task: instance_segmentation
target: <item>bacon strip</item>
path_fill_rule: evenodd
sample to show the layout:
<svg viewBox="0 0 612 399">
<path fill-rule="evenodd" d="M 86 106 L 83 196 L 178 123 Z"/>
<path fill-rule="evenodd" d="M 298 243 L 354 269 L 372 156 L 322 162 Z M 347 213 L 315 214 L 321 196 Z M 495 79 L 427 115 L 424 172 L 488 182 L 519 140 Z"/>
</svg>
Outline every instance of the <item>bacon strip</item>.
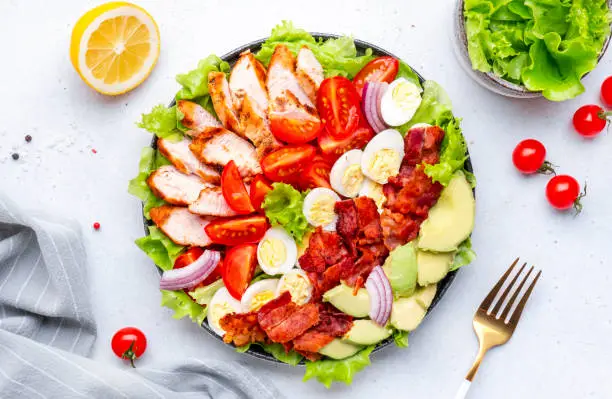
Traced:
<svg viewBox="0 0 612 399">
<path fill-rule="evenodd" d="M 237 347 L 245 345 L 249 343 L 262 342 L 266 342 L 266 335 L 259 325 L 257 313 L 253 312 L 242 314 L 233 313 L 224 316 L 220 321 L 221 328 L 226 331 L 226 333 L 223 338 L 225 343 L 232 343 Z"/>
<path fill-rule="evenodd" d="M 319 311 L 316 305 L 311 303 L 299 306 L 292 302 L 290 293 L 286 290 L 279 297 L 263 306 L 258 313 L 258 321 L 259 325 L 273 342 L 285 343 L 291 341 L 303 333 L 319 321 Z"/>
</svg>

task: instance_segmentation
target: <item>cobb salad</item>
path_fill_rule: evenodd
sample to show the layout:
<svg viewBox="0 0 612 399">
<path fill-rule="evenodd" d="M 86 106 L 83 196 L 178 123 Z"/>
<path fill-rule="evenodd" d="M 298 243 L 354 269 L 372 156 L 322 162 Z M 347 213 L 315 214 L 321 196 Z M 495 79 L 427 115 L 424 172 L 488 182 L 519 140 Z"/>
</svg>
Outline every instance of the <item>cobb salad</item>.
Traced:
<svg viewBox="0 0 612 399">
<path fill-rule="evenodd" d="M 198 324 L 207 323 L 211 330 L 242 352 L 257 344 L 278 360 L 290 364 L 306 363 L 305 380 L 315 378 L 328 387 L 334 380 L 350 383 L 354 374 L 370 363 L 369 355 L 378 344 L 392 338 L 400 348 L 408 345 L 408 334 L 420 324 L 436 294 L 437 284 L 450 272 L 473 261 L 470 237 L 474 222 L 474 176 L 465 169 L 467 150 L 458 120 L 453 116 L 449 99 L 440 86 L 432 81 L 422 82 L 407 64 L 392 57 L 374 57 L 371 50 L 359 55 L 351 37 L 320 40 L 284 21 L 256 53 L 245 51 L 232 66 L 213 55 L 201 61 L 196 69 L 176 77 L 181 86 L 173 106 L 158 105 L 138 125 L 156 135 L 156 146 L 143 149 L 139 173 L 130 183 L 129 191 L 141 199 L 150 234 L 135 242 L 163 272 L 160 281 L 163 305 L 175 310 L 175 318 L 189 317 Z"/>
</svg>

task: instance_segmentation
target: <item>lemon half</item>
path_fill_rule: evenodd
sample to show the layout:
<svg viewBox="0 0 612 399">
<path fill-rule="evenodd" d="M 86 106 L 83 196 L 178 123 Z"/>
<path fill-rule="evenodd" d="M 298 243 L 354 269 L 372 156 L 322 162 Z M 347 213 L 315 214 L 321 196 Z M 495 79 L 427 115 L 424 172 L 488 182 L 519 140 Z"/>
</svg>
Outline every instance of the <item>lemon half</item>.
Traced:
<svg viewBox="0 0 612 399">
<path fill-rule="evenodd" d="M 85 14 L 80 18 L 73 29 L 70 48 L 70 55 L 73 66 L 85 82 L 96 91 L 108 95 L 118 95 L 131 90 L 137 86 L 149 76 L 157 61 L 160 49 L 160 37 L 157 25 L 151 16 L 142 8 L 128 2 L 113 2 L 98 6 Z"/>
</svg>

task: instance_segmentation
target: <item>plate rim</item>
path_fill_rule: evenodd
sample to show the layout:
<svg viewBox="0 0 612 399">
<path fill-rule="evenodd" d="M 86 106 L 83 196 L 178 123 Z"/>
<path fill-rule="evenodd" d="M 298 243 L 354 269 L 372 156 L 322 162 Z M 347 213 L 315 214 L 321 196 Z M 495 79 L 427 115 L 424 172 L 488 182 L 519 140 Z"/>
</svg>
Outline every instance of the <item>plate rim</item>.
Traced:
<svg viewBox="0 0 612 399">
<path fill-rule="evenodd" d="M 259 50 L 268 37 L 265 37 L 248 43 L 238 47 L 224 54 L 220 58 L 232 65 L 237 59 L 241 53 L 247 50 L 254 52 Z M 427 318 L 453 283 L 459 270 L 455 270 L 448 273 L 446 277 L 438 283 L 438 288 L 435 296 L 431 304 L 427 310 L 425 318 Z M 362 52 L 369 48 L 372 49 L 372 54 L 376 56 L 391 56 L 401 61 L 401 58 L 386 50 L 380 47 L 365 41 L 359 39 L 353 38 L 356 47 L 358 52 Z M 249 355 L 253 357 L 277 364 L 282 364 L 288 366 L 294 366 L 277 359 L 263 350 L 259 345 L 252 345 L 248 350 L 242 353 Z M 224 342 L 222 337 L 218 336 L 209 326 L 205 319 L 200 326 L 224 345 L 235 350 L 235 346 Z M 328 40 L 342 37 L 342 35 L 327 33 L 309 32 L 316 39 Z M 393 336 L 390 337 L 378 343 L 372 353 L 378 352 L 392 344 L 394 341 Z M 463 166 L 468 172 L 473 173 L 473 167 L 469 151 L 466 151 L 467 158 Z M 144 216 L 144 204 L 143 202 L 143 221 L 145 233 L 148 237 L 149 233 L 148 227 L 153 223 Z M 416 70 L 410 64 L 406 63 L 417 76 L 421 84 L 427 80 Z M 157 150 L 157 136 L 153 136 L 150 147 Z M 160 274 L 164 271 L 160 267 L 154 264 Z M 304 366 L 306 361 L 302 360 L 296 366 Z M 168 106 L 174 106 L 176 102 L 174 98 Z M 476 196 L 475 188 L 473 189 L 474 197 Z"/>
</svg>

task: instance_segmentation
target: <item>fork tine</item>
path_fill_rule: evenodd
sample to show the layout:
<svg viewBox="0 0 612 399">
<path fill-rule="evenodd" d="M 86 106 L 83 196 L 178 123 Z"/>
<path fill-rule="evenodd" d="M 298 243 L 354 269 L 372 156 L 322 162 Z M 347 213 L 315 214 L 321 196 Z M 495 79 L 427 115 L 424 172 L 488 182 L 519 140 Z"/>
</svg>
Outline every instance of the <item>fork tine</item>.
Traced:
<svg viewBox="0 0 612 399">
<path fill-rule="evenodd" d="M 506 288 L 496 304 L 494 308 L 491 313 L 496 316 L 498 312 L 499 312 L 503 303 L 515 284 L 522 273 L 527 264 L 528 263 L 524 263 L 519 270 L 508 286 Z"/>
<path fill-rule="evenodd" d="M 532 265 L 531 267 L 521 282 L 508 303 L 503 311 L 503 312 L 500 317 L 501 320 L 505 320 L 509 313 L 514 303 L 528 279 L 534 268 Z"/>
<path fill-rule="evenodd" d="M 520 318 L 522 312 L 530 296 L 533 289 L 542 273 L 540 269 L 533 281 L 522 298 L 521 299 L 516 308 L 510 319 L 509 324 L 515 328 Z"/>
<path fill-rule="evenodd" d="M 520 258 L 516 258 L 515 260 L 509 268 L 496 284 L 483 301 L 480 306 L 480 309 L 487 311 L 491 305 L 495 297 L 503 285 L 503 284 L 508 277 L 515 266 L 518 262 Z"/>
</svg>

